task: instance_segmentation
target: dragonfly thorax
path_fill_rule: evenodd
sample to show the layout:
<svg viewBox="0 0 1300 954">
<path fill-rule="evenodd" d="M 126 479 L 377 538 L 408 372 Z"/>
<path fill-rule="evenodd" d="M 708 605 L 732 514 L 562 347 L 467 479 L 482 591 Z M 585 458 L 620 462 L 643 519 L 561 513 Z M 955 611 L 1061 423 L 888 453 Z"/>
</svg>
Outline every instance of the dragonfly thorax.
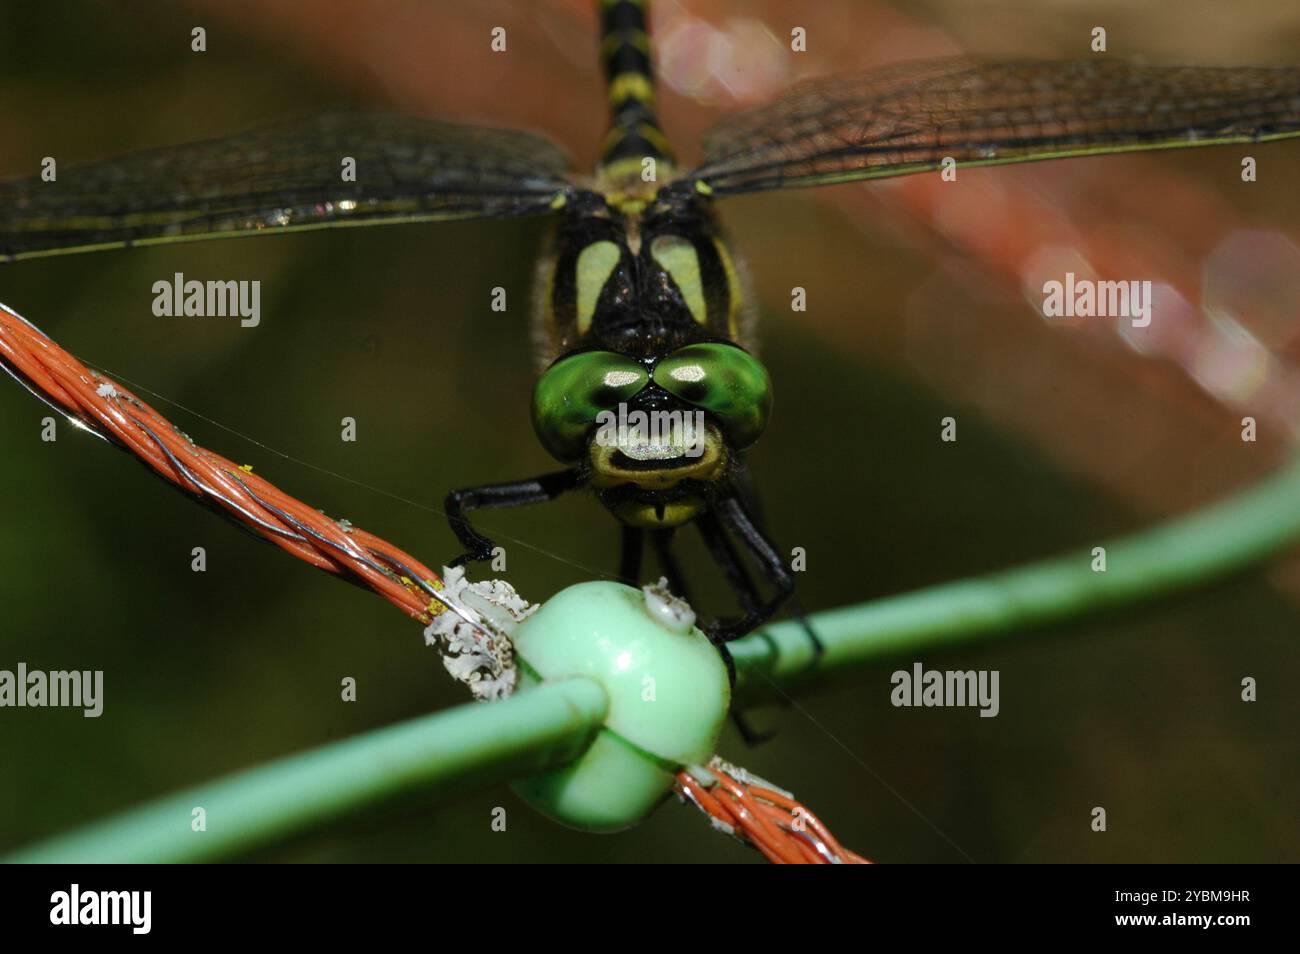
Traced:
<svg viewBox="0 0 1300 954">
<path fill-rule="evenodd" d="M 544 368 L 561 355 L 580 349 L 602 348 L 648 358 L 700 340 L 742 341 L 743 290 L 733 259 L 705 201 L 677 190 L 664 190 L 640 208 L 614 204 L 601 194 L 582 193 L 566 207 L 539 268 L 536 293 L 538 358 Z"/>
</svg>

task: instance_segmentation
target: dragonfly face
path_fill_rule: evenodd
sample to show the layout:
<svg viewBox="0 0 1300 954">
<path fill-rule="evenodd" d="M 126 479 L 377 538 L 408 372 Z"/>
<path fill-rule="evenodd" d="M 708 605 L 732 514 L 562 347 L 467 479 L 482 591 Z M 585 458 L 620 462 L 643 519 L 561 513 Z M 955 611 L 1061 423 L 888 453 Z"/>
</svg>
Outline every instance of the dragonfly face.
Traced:
<svg viewBox="0 0 1300 954">
<path fill-rule="evenodd" d="M 733 261 L 707 202 L 685 182 L 634 201 L 612 202 L 597 193 L 581 193 L 570 200 L 536 283 L 537 337 L 546 367 L 535 386 L 533 424 L 542 444 L 559 462 L 579 467 L 600 500 L 627 526 L 663 529 L 681 525 L 705 510 L 738 461 L 740 452 L 759 439 L 771 409 L 771 386 L 765 369 L 741 344 L 745 294 Z"/>
</svg>

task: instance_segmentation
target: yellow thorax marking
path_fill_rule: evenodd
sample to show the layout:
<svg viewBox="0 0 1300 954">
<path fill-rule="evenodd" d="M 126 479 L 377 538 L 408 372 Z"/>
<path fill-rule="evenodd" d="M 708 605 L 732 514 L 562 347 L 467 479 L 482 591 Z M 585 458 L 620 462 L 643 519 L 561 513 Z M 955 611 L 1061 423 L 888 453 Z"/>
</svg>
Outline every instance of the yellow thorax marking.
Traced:
<svg viewBox="0 0 1300 954">
<path fill-rule="evenodd" d="M 588 245 L 579 253 L 576 264 L 576 284 L 577 300 L 576 315 L 578 332 L 581 336 L 590 329 L 601 292 L 621 259 L 621 249 L 613 241 L 603 240 Z"/>
<path fill-rule="evenodd" d="M 728 297 L 729 305 L 727 318 L 728 334 L 733 338 L 739 337 L 740 332 L 741 316 L 744 305 L 743 298 L 744 289 L 739 277 L 736 267 L 725 242 L 720 239 L 714 238 L 714 244 L 723 266 L 727 281 L 729 293 Z"/>
<path fill-rule="evenodd" d="M 683 298 L 694 320 L 701 325 L 706 325 L 708 316 L 698 256 L 695 247 L 689 240 L 677 235 L 661 235 L 653 240 L 650 247 L 652 257 L 672 278 Z"/>
</svg>

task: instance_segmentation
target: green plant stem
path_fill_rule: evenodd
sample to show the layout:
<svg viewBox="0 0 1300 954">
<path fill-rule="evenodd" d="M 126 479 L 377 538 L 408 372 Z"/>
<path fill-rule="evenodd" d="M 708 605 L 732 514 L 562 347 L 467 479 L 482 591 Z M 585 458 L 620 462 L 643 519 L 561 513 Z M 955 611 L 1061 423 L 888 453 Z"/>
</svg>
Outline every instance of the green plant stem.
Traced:
<svg viewBox="0 0 1300 954">
<path fill-rule="evenodd" d="M 432 795 L 468 785 L 484 785 L 527 776 L 568 763 L 585 749 L 606 715 L 608 700 L 600 684 L 584 678 L 552 683 L 522 692 L 500 703 L 467 705 L 368 733 L 290 757 L 173 795 L 69 834 L 43 842 L 3 859 L 12 863 L 189 862 L 227 858 L 264 846 L 385 798 L 416 791 Z M 201 806 L 206 814 L 206 831 L 191 831 L 192 811 Z"/>
<path fill-rule="evenodd" d="M 534 688 L 501 703 L 470 705 L 375 731 L 202 786 L 21 851 L 7 861 L 195 861 L 231 857 L 305 830 L 386 797 L 418 791 L 433 795 L 453 788 L 523 777 L 567 762 L 583 751 L 605 716 L 607 700 L 601 686 L 584 678 Z M 1300 457 L 1261 483 L 1221 502 L 1131 536 L 1097 544 L 1106 548 L 1106 572 L 1094 572 L 1092 545 L 1071 555 L 811 616 L 826 650 L 815 663 L 807 637 L 796 623 L 783 622 L 731 645 L 741 674 L 737 697 L 758 697 L 809 676 L 821 675 L 895 656 L 993 640 L 1035 626 L 1062 622 L 1160 597 L 1229 575 L 1300 541 Z M 207 832 L 191 832 L 191 810 L 198 805 L 207 809 Z"/>
<path fill-rule="evenodd" d="M 810 620 L 826 650 L 817 660 L 805 631 L 794 621 L 783 621 L 730 645 L 739 673 L 737 698 L 759 699 L 800 680 L 888 658 L 989 641 L 1038 626 L 1063 623 L 1097 613 L 1152 600 L 1225 577 L 1300 542 L 1300 456 L 1258 484 L 1224 500 L 1130 536 L 1092 544 L 1078 552 L 974 578 L 943 584 L 811 616 Z M 1106 571 L 1094 571 L 1093 546 L 1105 547 Z"/>
</svg>

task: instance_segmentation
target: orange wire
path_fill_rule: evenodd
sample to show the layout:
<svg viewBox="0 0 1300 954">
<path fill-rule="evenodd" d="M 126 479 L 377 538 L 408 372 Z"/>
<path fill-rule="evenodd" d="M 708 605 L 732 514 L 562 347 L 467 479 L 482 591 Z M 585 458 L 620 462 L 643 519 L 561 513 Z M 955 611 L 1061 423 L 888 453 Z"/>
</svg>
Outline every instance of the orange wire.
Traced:
<svg viewBox="0 0 1300 954">
<path fill-rule="evenodd" d="M 822 821 L 800 803 L 784 793 L 736 777 L 729 772 L 725 763 L 716 758 L 708 765 L 714 781 L 707 786 L 687 770 L 678 771 L 676 788 L 680 796 L 717 821 L 725 824 L 735 837 L 759 851 L 771 862 L 781 864 L 871 863 L 866 859 L 842 847 Z"/>
<path fill-rule="evenodd" d="M 442 610 L 420 584 L 439 589 L 439 577 L 413 556 L 360 529 L 343 526 L 227 458 L 195 444 L 163 416 L 120 383 L 88 369 L 32 325 L 0 305 L 0 356 L 34 391 L 89 428 L 113 440 L 164 479 L 210 505 L 296 557 L 327 572 L 349 575 L 423 623 Z"/>
</svg>

